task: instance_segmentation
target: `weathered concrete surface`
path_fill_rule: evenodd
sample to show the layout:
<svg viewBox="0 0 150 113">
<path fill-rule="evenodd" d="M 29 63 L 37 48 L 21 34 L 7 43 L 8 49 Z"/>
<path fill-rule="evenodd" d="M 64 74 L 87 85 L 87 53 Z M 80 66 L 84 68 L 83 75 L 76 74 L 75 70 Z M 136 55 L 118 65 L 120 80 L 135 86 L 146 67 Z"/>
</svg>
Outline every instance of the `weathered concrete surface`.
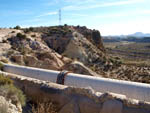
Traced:
<svg viewBox="0 0 150 113">
<path fill-rule="evenodd" d="M 2 73 L 8 76 L 10 76 L 10 78 L 14 80 L 16 86 L 20 87 L 25 93 L 30 98 L 35 101 L 39 100 L 40 101 L 51 101 L 57 103 L 58 111 L 60 113 L 150 113 L 150 103 L 146 102 L 143 102 L 136 100 L 126 98 L 124 95 L 120 95 L 109 93 L 103 93 L 95 92 L 95 91 L 91 89 L 87 89 L 71 87 L 60 85 L 39 80 L 21 76 L 12 74 L 4 73 Z"/>
<path fill-rule="evenodd" d="M 148 84 L 134 82 L 124 81 L 112 79 L 99 77 L 94 77 L 85 75 L 70 73 L 65 77 L 64 85 L 82 88 L 90 87 L 95 90 L 95 91 L 104 93 L 108 91 L 109 92 L 125 95 L 129 98 L 150 102 L 150 85 Z M 10 64 L 4 64 L 4 66 L 3 70 L 7 72 L 25 76 L 51 82 L 56 83 L 58 75 L 61 72 L 59 71 L 49 70 L 36 68 L 21 66 L 14 65 Z"/>
<path fill-rule="evenodd" d="M 121 101 L 115 100 L 107 100 L 109 101 L 105 101 L 103 104 L 103 107 L 101 113 L 113 113 L 111 112 L 116 113 L 122 113 L 122 111 L 123 105 Z"/>
</svg>

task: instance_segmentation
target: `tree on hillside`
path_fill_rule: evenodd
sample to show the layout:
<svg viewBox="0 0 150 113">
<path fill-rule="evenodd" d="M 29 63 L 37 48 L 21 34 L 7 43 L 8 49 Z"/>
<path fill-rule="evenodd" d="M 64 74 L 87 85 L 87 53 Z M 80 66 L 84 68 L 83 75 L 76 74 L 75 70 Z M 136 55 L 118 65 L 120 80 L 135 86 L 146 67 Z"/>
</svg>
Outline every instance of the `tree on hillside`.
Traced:
<svg viewBox="0 0 150 113">
<path fill-rule="evenodd" d="M 21 28 L 18 24 L 15 28 L 14 26 L 14 29 L 21 29 Z"/>
</svg>

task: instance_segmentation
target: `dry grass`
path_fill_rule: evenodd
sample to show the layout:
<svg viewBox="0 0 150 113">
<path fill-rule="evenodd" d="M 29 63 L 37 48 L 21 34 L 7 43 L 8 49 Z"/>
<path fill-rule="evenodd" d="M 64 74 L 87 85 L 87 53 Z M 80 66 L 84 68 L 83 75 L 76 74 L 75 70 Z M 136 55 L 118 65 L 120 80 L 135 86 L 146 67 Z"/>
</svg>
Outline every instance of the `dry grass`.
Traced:
<svg viewBox="0 0 150 113">
<path fill-rule="evenodd" d="M 56 110 L 56 108 L 53 103 L 49 102 L 50 103 L 46 103 L 42 102 L 44 103 L 39 103 L 35 106 L 32 107 L 32 112 L 35 113 L 57 113 Z"/>
<path fill-rule="evenodd" d="M 143 61 L 139 61 L 133 60 L 135 61 L 131 60 L 128 60 L 124 59 L 123 62 L 123 64 L 128 65 L 142 67 L 150 67 L 150 61 L 148 60 Z"/>
<path fill-rule="evenodd" d="M 8 63 L 8 60 L 6 59 L 1 59 L 0 61 L 4 63 Z"/>
<path fill-rule="evenodd" d="M 12 85 L 13 83 L 13 81 L 8 77 L 4 77 L 4 76 L 0 74 L 0 86 L 3 85 Z"/>
<path fill-rule="evenodd" d="M 19 101 L 20 102 L 22 106 L 24 106 L 26 102 L 26 100 L 25 96 L 24 96 L 22 91 L 14 86 L 13 83 L 13 82 L 10 78 L 6 77 L 1 74 L 0 75 L 0 95 L 1 95 L 8 99 L 11 99 L 14 104 Z"/>
</svg>

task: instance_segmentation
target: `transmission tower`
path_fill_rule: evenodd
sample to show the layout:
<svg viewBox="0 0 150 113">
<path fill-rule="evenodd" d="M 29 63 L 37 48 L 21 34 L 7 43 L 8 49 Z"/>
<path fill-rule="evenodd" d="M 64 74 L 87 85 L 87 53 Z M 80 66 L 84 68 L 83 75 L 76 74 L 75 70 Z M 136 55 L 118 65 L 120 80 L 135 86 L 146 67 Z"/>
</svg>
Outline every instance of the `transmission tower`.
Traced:
<svg viewBox="0 0 150 113">
<path fill-rule="evenodd" d="M 59 26 L 61 26 L 61 19 L 62 21 L 61 14 L 61 9 L 59 9 Z"/>
</svg>

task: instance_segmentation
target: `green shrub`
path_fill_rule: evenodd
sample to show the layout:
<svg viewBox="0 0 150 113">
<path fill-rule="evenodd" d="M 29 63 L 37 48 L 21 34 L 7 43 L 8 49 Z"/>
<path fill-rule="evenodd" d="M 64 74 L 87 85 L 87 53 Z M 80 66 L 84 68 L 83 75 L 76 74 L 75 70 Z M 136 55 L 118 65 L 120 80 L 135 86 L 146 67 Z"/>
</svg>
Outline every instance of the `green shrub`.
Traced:
<svg viewBox="0 0 150 113">
<path fill-rule="evenodd" d="M 12 55 L 13 53 L 14 55 L 14 51 L 13 50 L 9 50 L 7 53 L 7 55 L 8 57 Z"/>
<path fill-rule="evenodd" d="M 13 33 L 15 33 L 15 31 L 10 32 Z"/>
<path fill-rule="evenodd" d="M 0 61 L 0 70 L 3 70 L 3 66 L 4 67 L 2 63 Z"/>
<path fill-rule="evenodd" d="M 21 28 L 18 24 L 15 28 L 14 26 L 14 29 L 21 29 Z"/>
<path fill-rule="evenodd" d="M 33 31 L 34 29 L 35 28 L 31 27 L 30 26 L 29 31 Z"/>
<path fill-rule="evenodd" d="M 69 25 L 65 24 L 63 25 L 66 27 Z"/>
<path fill-rule="evenodd" d="M 25 32 L 23 33 L 27 33 L 31 31 L 27 28 L 22 30 Z"/>
<path fill-rule="evenodd" d="M 13 84 L 13 81 L 8 77 L 6 77 L 1 74 L 0 75 L 0 95 L 1 95 L 7 98 L 7 99 L 11 99 L 14 105 L 15 104 L 16 104 L 17 101 L 19 101 L 23 107 L 25 104 L 25 100 L 26 100 L 25 96 L 24 96 L 22 91 L 21 90 L 16 88 Z"/>
<path fill-rule="evenodd" d="M 31 35 L 31 37 L 36 37 L 35 33 L 34 35 Z"/>
<path fill-rule="evenodd" d="M 13 83 L 13 81 L 8 77 L 6 77 L 1 74 L 0 75 L 0 85 L 12 85 Z"/>
<path fill-rule="evenodd" d="M 7 43 L 7 40 L 4 40 L 3 38 L 2 43 Z"/>
<path fill-rule="evenodd" d="M 0 87 L 0 91 L 1 95 L 5 96 L 7 99 L 11 99 L 13 104 L 17 104 L 18 100 L 20 102 L 22 106 L 25 106 L 26 101 L 26 97 L 24 96 L 22 91 L 14 86 L 15 85 L 3 85 L 1 86 Z"/>
<path fill-rule="evenodd" d="M 16 36 L 21 39 L 26 39 L 27 38 L 25 34 L 24 36 L 22 33 L 17 33 L 17 35 Z"/>
<path fill-rule="evenodd" d="M 22 55 L 24 55 L 28 53 L 28 50 L 26 49 L 25 48 L 23 45 L 18 48 Z"/>
</svg>

